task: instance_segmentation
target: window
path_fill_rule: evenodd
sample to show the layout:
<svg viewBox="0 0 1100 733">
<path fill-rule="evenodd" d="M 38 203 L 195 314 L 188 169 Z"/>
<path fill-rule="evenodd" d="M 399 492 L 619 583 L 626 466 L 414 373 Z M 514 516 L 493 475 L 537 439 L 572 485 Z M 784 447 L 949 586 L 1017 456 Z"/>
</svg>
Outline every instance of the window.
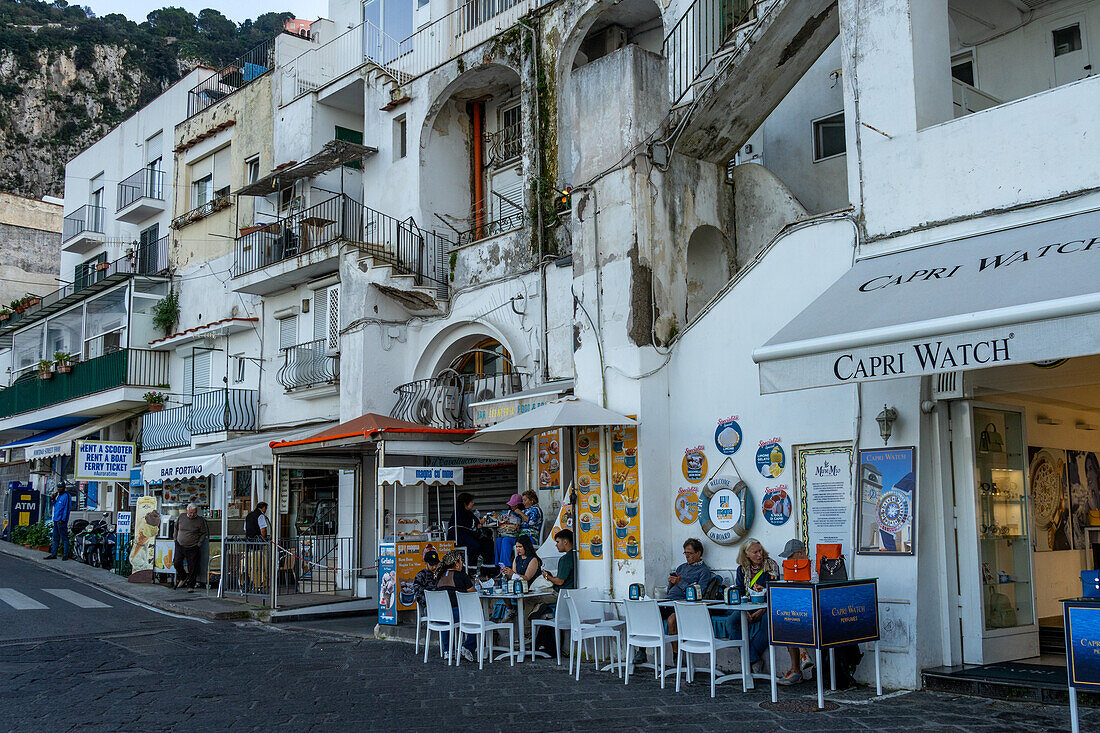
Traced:
<svg viewBox="0 0 1100 733">
<path fill-rule="evenodd" d="M 233 378 L 233 382 L 239 384 L 245 382 L 245 376 L 246 360 L 242 357 L 234 357 Z"/>
<path fill-rule="evenodd" d="M 294 200 L 294 188 L 292 184 L 280 190 L 279 197 L 279 208 L 280 212 L 284 212 L 291 208 Z"/>
<path fill-rule="evenodd" d="M 1082 49 L 1082 38 L 1079 24 L 1073 24 L 1073 25 L 1052 31 L 1052 40 L 1055 59 L 1056 58 Z"/>
<path fill-rule="evenodd" d="M 519 156 L 522 150 L 522 111 L 518 103 L 501 110 L 499 117 L 501 144 L 501 159 L 506 161 Z"/>
<path fill-rule="evenodd" d="M 454 367 L 460 374 L 498 374 L 511 372 L 511 362 L 509 352 L 497 340 L 489 338 L 475 344 L 466 354 L 462 356 Z"/>
<path fill-rule="evenodd" d="M 116 351 L 124 345 L 124 336 L 128 318 L 127 309 L 127 288 L 119 288 L 87 302 L 85 314 L 85 331 L 84 358 L 89 359 Z"/>
<path fill-rule="evenodd" d="M 212 175 L 207 175 L 192 182 L 192 208 L 198 208 L 210 202 L 213 197 L 213 180 Z"/>
<path fill-rule="evenodd" d="M 364 138 L 362 132 L 347 128 L 336 125 L 334 133 L 334 140 L 350 142 L 355 144 L 362 145 Z M 363 164 L 359 161 L 352 161 L 354 162 L 344 163 L 345 167 L 357 169 L 361 169 Z"/>
<path fill-rule="evenodd" d="M 406 141 L 407 127 L 406 115 L 401 115 L 393 120 L 393 158 L 395 161 L 406 157 L 407 153 L 407 143 Z"/>
<path fill-rule="evenodd" d="M 967 58 L 967 59 L 953 63 L 951 69 L 951 74 L 954 79 L 973 87 L 977 87 L 975 79 L 974 64 L 973 59 Z"/>
<path fill-rule="evenodd" d="M 339 347 L 339 285 L 335 285 L 315 291 L 313 301 L 313 310 L 314 326 L 313 341 L 322 342 L 321 347 L 329 351 L 337 351 Z"/>
<path fill-rule="evenodd" d="M 279 320 L 279 346 L 280 350 L 291 348 L 297 344 L 297 318 L 293 316 Z"/>
<path fill-rule="evenodd" d="M 259 156 L 248 159 L 245 163 L 246 170 L 245 173 L 245 180 L 247 184 L 255 183 L 260 178 L 260 163 Z"/>
<path fill-rule="evenodd" d="M 844 154 L 846 149 L 843 112 L 813 121 L 813 162 L 818 162 L 826 159 Z"/>
</svg>

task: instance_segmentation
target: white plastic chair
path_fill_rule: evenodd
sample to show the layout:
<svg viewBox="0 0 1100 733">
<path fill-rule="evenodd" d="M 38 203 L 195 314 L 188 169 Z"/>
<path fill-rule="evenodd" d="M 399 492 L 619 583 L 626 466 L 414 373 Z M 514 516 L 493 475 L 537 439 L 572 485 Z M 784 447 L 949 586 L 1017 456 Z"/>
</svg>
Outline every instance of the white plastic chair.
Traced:
<svg viewBox="0 0 1100 733">
<path fill-rule="evenodd" d="M 510 623 L 495 623 L 486 621 L 480 597 L 475 593 L 456 593 L 459 617 L 458 631 L 461 636 L 455 647 L 460 648 L 461 643 L 468 634 L 478 636 L 478 655 L 479 669 L 483 669 L 484 659 L 487 652 L 491 663 L 494 651 L 507 651 L 511 666 L 515 665 L 515 651 L 513 627 Z M 509 647 L 494 646 L 492 632 L 508 630 Z M 461 653 L 456 660 L 456 666 L 461 664 Z"/>
<path fill-rule="evenodd" d="M 427 662 L 431 632 L 435 631 L 440 634 L 440 657 L 444 656 L 443 632 L 449 632 L 449 637 L 445 655 L 449 666 L 451 664 L 452 650 L 455 646 L 455 640 L 458 623 L 454 620 L 449 595 L 446 591 L 424 591 L 427 614 L 425 642 L 425 648 L 423 662 Z"/>
<path fill-rule="evenodd" d="M 562 632 L 568 633 L 570 629 L 570 622 L 569 605 L 566 600 L 571 591 L 563 590 L 559 592 L 553 619 L 535 619 L 530 622 L 532 643 L 530 653 L 530 659 L 535 660 L 536 627 L 547 627 L 552 629 L 555 637 L 556 657 L 557 666 L 561 664 L 561 654 Z"/>
<path fill-rule="evenodd" d="M 414 653 L 419 654 L 419 638 L 421 631 L 421 626 L 427 624 L 428 618 L 426 611 L 420 603 L 416 603 L 416 615 L 415 638 L 415 646 Z M 427 631 L 425 631 L 426 639 L 427 637 Z"/>
<path fill-rule="evenodd" d="M 691 654 L 705 654 L 709 655 L 711 682 L 711 697 L 715 697 L 715 685 L 738 675 L 730 674 L 717 676 L 716 667 L 717 650 L 735 647 L 739 648 L 747 642 L 743 640 L 721 640 L 714 637 L 710 616 L 705 604 L 677 602 L 674 605 L 676 615 L 678 648 L 677 653 L 676 678 L 676 691 L 680 692 L 680 674 L 683 655 L 688 654 L 688 681 L 693 680 Z M 743 689 L 748 691 L 746 674 L 751 674 L 750 670 L 743 669 L 740 674 L 743 684 Z"/>
<path fill-rule="evenodd" d="M 586 622 L 581 619 L 593 618 L 593 610 L 585 604 L 597 605 L 585 594 L 572 593 L 565 599 L 569 606 L 570 624 L 570 673 L 573 672 L 575 650 L 576 654 L 576 680 L 579 680 L 584 640 L 593 640 L 593 655 L 597 669 L 599 669 L 599 661 L 595 642 L 600 639 L 614 639 L 617 661 L 613 663 L 618 672 L 623 663 L 620 630 L 623 621 L 616 621 L 613 625 L 603 622 Z"/>
<path fill-rule="evenodd" d="M 630 674 L 633 668 L 633 649 L 658 649 L 659 661 L 654 662 L 655 677 L 659 677 L 662 689 L 665 683 L 665 646 L 675 640 L 666 633 L 657 602 L 653 600 L 643 600 L 631 601 L 624 601 L 623 607 L 626 623 L 626 664 L 624 684 L 628 684 Z"/>
</svg>

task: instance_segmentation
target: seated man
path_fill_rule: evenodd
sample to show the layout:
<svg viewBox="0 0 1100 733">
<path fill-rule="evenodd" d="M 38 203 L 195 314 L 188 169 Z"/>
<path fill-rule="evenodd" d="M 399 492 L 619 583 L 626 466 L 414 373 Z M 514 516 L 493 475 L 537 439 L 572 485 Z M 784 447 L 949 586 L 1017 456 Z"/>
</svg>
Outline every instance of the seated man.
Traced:
<svg viewBox="0 0 1100 733">
<path fill-rule="evenodd" d="M 686 562 L 680 565 L 668 577 L 667 599 L 673 601 L 682 601 L 686 599 L 687 587 L 696 583 L 705 589 L 708 584 L 715 575 L 702 559 L 704 547 L 697 538 L 690 538 L 683 543 L 683 550 Z M 660 613 L 666 621 L 669 635 L 675 636 L 677 629 L 674 609 L 661 606 Z M 646 662 L 646 649 L 639 649 L 635 657 L 635 664 Z M 676 648 L 675 641 L 673 647 L 674 652 Z"/>
<path fill-rule="evenodd" d="M 576 589 L 574 546 L 574 533 L 568 529 L 561 529 L 553 536 L 557 550 L 563 554 L 559 557 L 555 574 L 544 569 L 541 576 L 552 585 L 556 594 L 564 589 Z M 555 653 L 557 640 L 556 635 L 549 627 L 540 627 L 535 640 L 535 649 L 550 655 Z M 549 619 L 554 618 L 558 601 L 541 604 L 532 612 L 531 617 Z"/>
</svg>

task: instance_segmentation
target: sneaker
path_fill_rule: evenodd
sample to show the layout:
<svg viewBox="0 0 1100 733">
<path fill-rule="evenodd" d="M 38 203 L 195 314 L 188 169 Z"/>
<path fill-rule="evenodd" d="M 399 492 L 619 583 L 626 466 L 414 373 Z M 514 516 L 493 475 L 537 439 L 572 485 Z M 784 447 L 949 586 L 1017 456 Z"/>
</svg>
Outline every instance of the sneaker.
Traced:
<svg viewBox="0 0 1100 733">
<path fill-rule="evenodd" d="M 807 681 L 811 681 L 813 679 L 814 667 L 812 664 L 801 669 L 803 680 Z"/>
<path fill-rule="evenodd" d="M 782 685 L 792 685 L 797 684 L 803 681 L 803 676 L 800 671 L 791 669 L 785 675 L 777 680 L 777 684 Z"/>
<path fill-rule="evenodd" d="M 477 662 L 474 652 L 467 648 L 463 647 L 461 650 L 461 655 L 464 660 L 475 663 Z"/>
<path fill-rule="evenodd" d="M 804 650 L 800 650 L 800 669 L 804 670 L 813 666 L 815 660 Z"/>
<path fill-rule="evenodd" d="M 55 554 L 50 554 L 46 556 L 42 559 L 57 559 L 57 555 Z"/>
<path fill-rule="evenodd" d="M 646 649 L 638 649 L 635 653 L 631 664 L 638 665 L 644 664 L 648 662 Z"/>
<path fill-rule="evenodd" d="M 750 666 L 751 672 L 754 674 L 763 674 L 764 664 L 763 660 L 757 660 L 756 662 L 752 662 Z"/>
</svg>

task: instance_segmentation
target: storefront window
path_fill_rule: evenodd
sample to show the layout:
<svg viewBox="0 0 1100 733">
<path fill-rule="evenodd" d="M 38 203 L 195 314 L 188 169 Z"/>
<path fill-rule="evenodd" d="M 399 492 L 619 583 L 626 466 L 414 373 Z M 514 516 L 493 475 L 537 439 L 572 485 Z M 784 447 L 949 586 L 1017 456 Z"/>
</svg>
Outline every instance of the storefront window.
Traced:
<svg viewBox="0 0 1100 733">
<path fill-rule="evenodd" d="M 981 576 L 986 630 L 1030 625 L 1034 623 L 1034 602 L 1031 578 L 1031 543 L 1027 504 L 1026 461 L 1022 413 L 976 407 L 973 426 L 978 508 L 978 526 L 981 560 Z"/>
<path fill-rule="evenodd" d="M 14 357 L 12 381 L 18 378 L 26 370 L 33 369 L 42 358 L 43 348 L 42 344 L 44 324 L 39 324 L 31 328 L 15 333 L 13 340 L 13 351 Z"/>
<path fill-rule="evenodd" d="M 230 517 L 243 517 L 252 510 L 252 472 L 251 468 L 233 470 L 233 492 L 228 515 Z"/>
<path fill-rule="evenodd" d="M 63 352 L 79 356 L 82 349 L 83 340 L 82 336 L 83 310 L 80 306 L 50 319 L 47 323 L 46 348 L 47 354 L 51 357 L 56 353 Z"/>
<path fill-rule="evenodd" d="M 127 288 L 120 288 L 88 302 L 86 308 L 85 337 L 85 358 L 94 358 L 116 350 L 125 345 L 125 329 L 127 321 Z"/>
</svg>

